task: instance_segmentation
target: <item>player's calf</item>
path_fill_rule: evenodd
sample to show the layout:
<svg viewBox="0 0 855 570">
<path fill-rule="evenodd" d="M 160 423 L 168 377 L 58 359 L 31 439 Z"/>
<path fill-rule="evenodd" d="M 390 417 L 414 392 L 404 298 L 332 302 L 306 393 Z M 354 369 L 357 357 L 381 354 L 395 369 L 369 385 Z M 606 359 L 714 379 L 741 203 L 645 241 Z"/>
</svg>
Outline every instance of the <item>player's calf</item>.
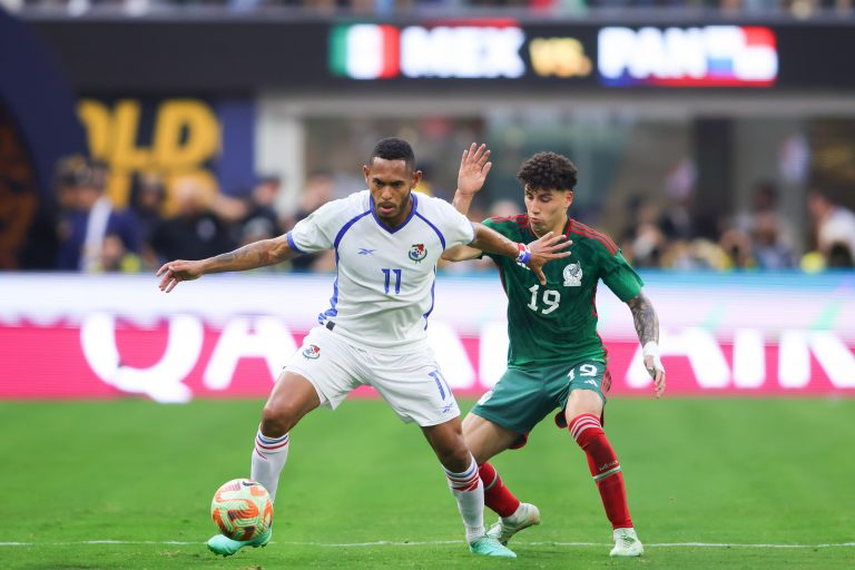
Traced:
<svg viewBox="0 0 855 570">
<path fill-rule="evenodd" d="M 568 427 L 571 435 L 586 455 L 590 471 L 600 493 L 605 512 L 614 529 L 625 528 L 633 528 L 627 502 L 624 480 L 619 461 L 603 430 L 599 418 L 592 414 L 582 414 L 572 419 Z"/>
</svg>

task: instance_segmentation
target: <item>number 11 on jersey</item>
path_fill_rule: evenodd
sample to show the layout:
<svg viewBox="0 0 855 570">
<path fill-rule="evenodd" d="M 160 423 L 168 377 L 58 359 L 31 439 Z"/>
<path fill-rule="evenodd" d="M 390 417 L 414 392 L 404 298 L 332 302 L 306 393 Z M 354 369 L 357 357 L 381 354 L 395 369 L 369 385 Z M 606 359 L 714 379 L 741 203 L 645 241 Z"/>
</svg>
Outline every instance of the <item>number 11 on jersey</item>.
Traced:
<svg viewBox="0 0 855 570">
<path fill-rule="evenodd" d="M 381 269 L 384 275 L 384 290 L 385 294 L 390 294 L 391 279 L 393 273 L 395 278 L 394 289 L 394 294 L 400 294 L 401 281 L 402 277 L 402 269 L 392 269 L 385 268 Z"/>
</svg>

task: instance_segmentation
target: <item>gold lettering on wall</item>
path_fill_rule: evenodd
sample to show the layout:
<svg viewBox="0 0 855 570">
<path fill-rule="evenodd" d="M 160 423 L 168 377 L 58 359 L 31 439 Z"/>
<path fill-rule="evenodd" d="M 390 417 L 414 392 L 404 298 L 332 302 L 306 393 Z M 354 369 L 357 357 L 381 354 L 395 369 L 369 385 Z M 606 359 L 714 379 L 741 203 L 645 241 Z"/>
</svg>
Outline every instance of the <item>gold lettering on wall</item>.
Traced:
<svg viewBox="0 0 855 570">
<path fill-rule="evenodd" d="M 153 119 L 151 141 L 140 141 L 141 122 L 143 118 L 141 101 L 134 99 L 120 99 L 111 106 L 95 99 L 84 99 L 78 103 L 78 114 L 86 129 L 91 155 L 106 161 L 112 170 L 107 191 L 117 206 L 125 206 L 129 199 L 133 176 L 139 172 L 154 171 L 161 173 L 167 181 L 168 205 L 172 203 L 171 181 L 181 176 L 193 176 L 214 182 L 214 177 L 205 164 L 219 154 L 221 146 L 221 130 L 219 122 L 209 105 L 203 101 L 192 99 L 166 99 L 158 104 Z"/>
</svg>

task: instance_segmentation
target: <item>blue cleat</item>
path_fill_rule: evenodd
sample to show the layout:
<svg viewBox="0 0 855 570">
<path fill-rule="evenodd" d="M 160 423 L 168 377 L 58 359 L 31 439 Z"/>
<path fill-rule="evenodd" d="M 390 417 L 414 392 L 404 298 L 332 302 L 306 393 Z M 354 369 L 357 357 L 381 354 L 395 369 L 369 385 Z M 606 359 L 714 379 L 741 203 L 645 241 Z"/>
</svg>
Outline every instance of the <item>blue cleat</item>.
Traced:
<svg viewBox="0 0 855 570">
<path fill-rule="evenodd" d="M 515 553 L 501 544 L 498 540 L 485 534 L 477 539 L 470 543 L 470 551 L 475 554 L 494 557 L 515 558 L 517 557 Z"/>
<path fill-rule="evenodd" d="M 254 548 L 266 546 L 270 540 L 272 533 L 272 529 L 268 529 L 265 533 L 251 540 L 245 541 L 240 541 L 231 539 L 221 534 L 218 534 L 210 538 L 207 543 L 208 549 L 217 555 L 221 555 L 226 557 L 234 554 L 242 548 L 249 546 Z"/>
</svg>

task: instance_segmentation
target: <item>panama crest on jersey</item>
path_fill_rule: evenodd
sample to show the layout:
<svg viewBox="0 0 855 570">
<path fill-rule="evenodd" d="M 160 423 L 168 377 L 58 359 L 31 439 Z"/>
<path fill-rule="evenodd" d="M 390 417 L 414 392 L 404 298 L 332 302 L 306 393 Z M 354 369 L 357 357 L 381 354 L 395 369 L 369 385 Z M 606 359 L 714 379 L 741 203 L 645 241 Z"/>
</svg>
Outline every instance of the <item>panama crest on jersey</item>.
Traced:
<svg viewBox="0 0 855 570">
<path fill-rule="evenodd" d="M 413 244 L 408 253 L 409 258 L 414 262 L 419 263 L 424 260 L 427 255 L 427 250 L 424 244 Z"/>
<path fill-rule="evenodd" d="M 581 284 L 583 273 L 580 263 L 570 263 L 563 269 L 563 278 L 564 280 L 563 285 L 569 287 L 576 287 L 581 286 Z"/>
<path fill-rule="evenodd" d="M 302 352 L 302 356 L 307 359 L 318 359 L 320 355 L 320 347 L 311 343 L 310 345 L 306 346 Z"/>
</svg>

